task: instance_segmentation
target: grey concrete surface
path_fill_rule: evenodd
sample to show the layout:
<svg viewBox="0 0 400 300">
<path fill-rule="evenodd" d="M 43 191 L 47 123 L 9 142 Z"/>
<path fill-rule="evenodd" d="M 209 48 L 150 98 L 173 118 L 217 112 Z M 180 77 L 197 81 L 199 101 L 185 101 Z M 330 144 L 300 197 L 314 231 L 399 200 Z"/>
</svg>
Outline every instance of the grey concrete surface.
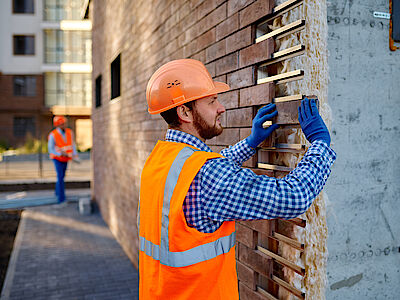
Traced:
<svg viewBox="0 0 400 300">
<path fill-rule="evenodd" d="M 399 123 L 400 113 L 400 49 L 393 53 L 389 49 L 389 20 L 374 18 L 373 11 L 389 12 L 388 0 L 332 0 L 328 2 L 328 47 L 330 52 L 329 63 L 330 71 L 329 100 L 333 113 L 332 134 L 333 146 L 338 156 L 326 189 L 330 202 L 328 206 L 328 226 L 329 230 L 328 247 L 329 252 L 328 265 L 328 284 L 326 294 L 326 299 L 399 299 L 400 291 L 400 207 L 399 203 L 400 185 L 400 154 L 398 150 L 400 145 Z"/>
<path fill-rule="evenodd" d="M 51 205 L 27 209 L 23 211 L 13 251 L 1 295 L 1 300 L 51 299 L 138 299 L 138 273 L 113 236 L 99 214 L 94 213 L 85 217 L 79 214 L 76 202 L 70 202 L 67 206 Z"/>
</svg>

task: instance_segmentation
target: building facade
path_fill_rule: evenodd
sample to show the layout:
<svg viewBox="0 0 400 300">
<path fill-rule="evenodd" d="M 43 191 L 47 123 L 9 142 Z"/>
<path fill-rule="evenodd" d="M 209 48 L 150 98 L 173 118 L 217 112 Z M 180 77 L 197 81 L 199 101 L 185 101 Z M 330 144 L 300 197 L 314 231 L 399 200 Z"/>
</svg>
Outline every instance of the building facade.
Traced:
<svg viewBox="0 0 400 300">
<path fill-rule="evenodd" d="M 68 117 L 70 127 L 77 131 L 76 137 L 78 146 L 82 151 L 91 147 L 91 22 L 81 18 L 82 0 L 9 0 L 0 2 L 0 34 L 2 42 L 0 49 L 0 114 L 0 140 L 3 145 L 15 147 L 23 143 L 28 135 L 37 139 L 45 138 L 52 127 L 52 115 L 64 115 Z"/>
</svg>

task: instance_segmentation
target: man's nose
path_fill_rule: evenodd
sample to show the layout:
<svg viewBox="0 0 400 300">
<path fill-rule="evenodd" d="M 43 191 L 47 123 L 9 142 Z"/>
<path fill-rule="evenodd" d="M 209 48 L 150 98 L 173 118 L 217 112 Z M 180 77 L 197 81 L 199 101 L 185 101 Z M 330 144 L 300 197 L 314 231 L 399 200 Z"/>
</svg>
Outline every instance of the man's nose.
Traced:
<svg viewBox="0 0 400 300">
<path fill-rule="evenodd" d="M 224 113 L 226 110 L 224 106 L 218 101 L 218 105 L 219 104 L 217 112 L 220 114 Z"/>
</svg>

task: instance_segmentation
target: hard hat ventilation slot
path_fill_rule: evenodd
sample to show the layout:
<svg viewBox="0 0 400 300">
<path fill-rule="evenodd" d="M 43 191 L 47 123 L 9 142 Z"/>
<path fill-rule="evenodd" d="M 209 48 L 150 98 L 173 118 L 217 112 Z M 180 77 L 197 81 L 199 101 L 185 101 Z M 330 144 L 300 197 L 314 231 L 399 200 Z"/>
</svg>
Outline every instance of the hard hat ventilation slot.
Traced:
<svg viewBox="0 0 400 300">
<path fill-rule="evenodd" d="M 177 86 L 181 84 L 179 80 L 174 80 L 176 81 L 167 83 L 167 88 L 172 88 L 173 86 Z"/>
</svg>

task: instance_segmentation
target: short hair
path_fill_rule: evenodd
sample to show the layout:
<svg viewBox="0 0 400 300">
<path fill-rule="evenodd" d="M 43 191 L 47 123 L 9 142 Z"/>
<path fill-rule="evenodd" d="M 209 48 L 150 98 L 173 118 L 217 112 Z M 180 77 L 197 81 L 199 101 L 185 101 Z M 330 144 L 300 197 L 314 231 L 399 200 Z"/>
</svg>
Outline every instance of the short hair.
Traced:
<svg viewBox="0 0 400 300">
<path fill-rule="evenodd" d="M 177 113 L 177 107 L 174 107 L 166 111 L 160 113 L 163 118 L 167 123 L 169 128 L 172 129 L 176 129 L 180 127 L 181 123 Z M 182 104 L 189 108 L 189 110 L 193 110 L 194 106 L 195 100 Z"/>
</svg>

